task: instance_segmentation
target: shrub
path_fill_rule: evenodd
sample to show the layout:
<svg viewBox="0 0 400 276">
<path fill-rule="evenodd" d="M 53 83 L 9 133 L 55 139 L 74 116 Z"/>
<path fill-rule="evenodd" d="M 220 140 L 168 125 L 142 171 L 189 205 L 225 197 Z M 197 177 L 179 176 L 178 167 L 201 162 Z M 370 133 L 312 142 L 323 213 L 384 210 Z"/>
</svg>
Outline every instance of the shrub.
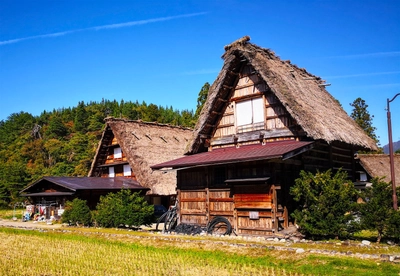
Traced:
<svg viewBox="0 0 400 276">
<path fill-rule="evenodd" d="M 378 233 L 377 242 L 379 243 L 383 236 L 390 236 L 399 238 L 399 228 L 391 230 L 394 227 L 400 227 L 399 217 L 398 212 L 393 211 L 392 188 L 390 184 L 385 182 L 380 178 L 375 178 L 371 180 L 372 186 L 365 189 L 361 194 L 364 203 L 360 204 L 359 208 L 361 216 L 361 228 L 369 230 L 376 230 Z"/>
<path fill-rule="evenodd" d="M 399 243 L 400 241 L 400 210 L 394 211 L 393 209 L 391 217 L 389 219 L 388 228 L 387 226 L 386 236 L 392 238 L 396 239 Z"/>
<path fill-rule="evenodd" d="M 92 215 L 90 210 L 86 203 L 86 200 L 82 200 L 78 198 L 76 198 L 71 202 L 72 201 L 67 201 L 65 206 L 65 210 L 62 216 L 62 222 L 65 223 L 74 224 L 79 225 L 90 226 L 92 222 Z"/>
<path fill-rule="evenodd" d="M 149 205 L 139 193 L 132 193 L 128 190 L 122 190 L 117 193 L 109 193 L 108 195 L 100 197 L 100 201 L 96 207 L 97 212 L 95 216 L 96 222 L 99 226 L 106 227 L 117 227 L 126 225 L 131 226 L 138 227 L 142 225 L 150 225 L 152 221 L 154 209 L 153 205 Z"/>
<path fill-rule="evenodd" d="M 300 231 L 308 236 L 316 237 L 348 237 L 356 230 L 352 221 L 354 220 L 353 213 L 356 207 L 357 192 L 351 182 L 347 180 L 347 174 L 341 171 L 332 176 L 331 170 L 324 172 L 318 172 L 314 175 L 309 172 L 301 171 L 300 178 L 295 180 L 295 185 L 290 189 L 290 193 L 294 196 L 294 200 L 298 202 L 298 206 L 292 215 L 300 227 Z"/>
</svg>

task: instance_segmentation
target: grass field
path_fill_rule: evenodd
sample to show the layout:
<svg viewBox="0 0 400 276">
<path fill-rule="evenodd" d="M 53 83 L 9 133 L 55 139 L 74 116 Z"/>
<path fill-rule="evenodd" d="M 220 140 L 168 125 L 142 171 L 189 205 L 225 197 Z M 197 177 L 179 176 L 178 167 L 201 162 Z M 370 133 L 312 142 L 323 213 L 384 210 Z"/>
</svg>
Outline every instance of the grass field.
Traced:
<svg viewBox="0 0 400 276">
<path fill-rule="evenodd" d="M 378 275 L 400 275 L 400 265 L 389 263 L 377 263 L 376 261 L 342 257 L 335 257 L 270 250 L 264 248 L 240 247 L 228 247 L 218 243 L 209 244 L 198 238 L 183 237 L 176 239 L 156 234 L 143 234 L 134 232 L 96 229 L 91 229 L 87 231 L 73 230 L 54 231 L 20 230 L 9 228 L 0 228 L 0 275 Z"/>
</svg>

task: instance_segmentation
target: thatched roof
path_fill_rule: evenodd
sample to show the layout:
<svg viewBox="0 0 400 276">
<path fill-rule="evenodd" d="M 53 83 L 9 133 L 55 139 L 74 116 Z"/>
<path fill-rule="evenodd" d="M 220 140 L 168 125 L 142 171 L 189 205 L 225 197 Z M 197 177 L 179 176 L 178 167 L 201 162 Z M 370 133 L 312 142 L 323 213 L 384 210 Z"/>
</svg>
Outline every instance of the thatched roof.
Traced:
<svg viewBox="0 0 400 276">
<path fill-rule="evenodd" d="M 109 127 L 118 141 L 121 148 L 125 154 L 132 170 L 141 186 L 151 188 L 150 194 L 167 195 L 176 194 L 176 172 L 170 172 L 152 171 L 150 166 L 183 156 L 184 150 L 191 136 L 192 130 L 187 128 L 163 124 L 112 118 L 106 118 L 106 129 Z M 99 148 L 95 157 L 92 166 L 89 176 L 93 176 L 94 168 L 99 152 Z M 99 147 L 102 142 L 100 141 Z"/>
<path fill-rule="evenodd" d="M 388 182 L 391 181 L 390 162 L 389 155 L 383 154 L 357 154 L 357 158 L 360 164 L 371 177 L 384 177 L 384 181 Z M 396 154 L 394 157 L 394 163 L 396 182 L 396 186 L 400 186 L 400 155 Z"/>
<path fill-rule="evenodd" d="M 262 48 L 249 42 L 250 38 L 246 36 L 225 47 L 226 52 L 222 57 L 224 61 L 223 67 L 217 78 L 210 88 L 208 96 L 194 130 L 191 144 L 188 149 L 188 154 L 206 150 L 202 146 L 201 137 L 209 137 L 212 133 L 214 125 L 218 122 L 219 114 L 224 111 L 237 81 L 237 75 L 244 64 L 250 64 L 264 81 L 290 114 L 298 123 L 308 138 L 315 140 L 323 140 L 329 143 L 338 141 L 353 145 L 357 148 L 377 150 L 376 142 L 369 137 L 365 133 L 346 113 L 335 98 L 330 95 L 325 88 L 325 83 L 321 78 L 309 73 L 304 69 L 292 64 L 288 61 L 283 61 L 270 50 Z"/>
</svg>

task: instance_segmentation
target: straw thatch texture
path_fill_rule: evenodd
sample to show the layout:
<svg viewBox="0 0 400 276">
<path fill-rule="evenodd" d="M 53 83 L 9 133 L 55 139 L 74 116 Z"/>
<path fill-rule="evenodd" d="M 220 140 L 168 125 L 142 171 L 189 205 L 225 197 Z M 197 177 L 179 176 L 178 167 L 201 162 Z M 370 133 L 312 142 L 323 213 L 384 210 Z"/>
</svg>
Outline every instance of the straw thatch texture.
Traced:
<svg viewBox="0 0 400 276">
<path fill-rule="evenodd" d="M 307 72 L 306 70 L 293 65 L 288 61 L 283 61 L 270 50 L 262 48 L 248 42 L 249 37 L 245 37 L 225 47 L 226 52 L 223 56 L 224 64 L 217 78 L 210 88 L 208 97 L 193 133 L 192 142 L 188 149 L 188 154 L 206 150 L 201 143 L 202 137 L 209 137 L 212 133 L 213 127 L 218 121 L 219 114 L 225 109 L 237 80 L 237 76 L 243 64 L 251 64 L 259 76 L 265 81 L 271 92 L 275 94 L 279 100 L 309 138 L 316 140 L 323 140 L 327 142 L 340 141 L 361 148 L 375 150 L 377 149 L 375 141 L 368 137 L 365 133 L 347 114 L 342 108 L 336 99 L 331 96 L 325 89 L 324 82 L 318 77 Z"/>
<path fill-rule="evenodd" d="M 191 129 L 163 124 L 110 118 L 106 118 L 106 123 L 111 129 L 127 159 L 135 176 L 140 185 L 152 189 L 147 194 L 168 195 L 176 194 L 176 172 L 172 171 L 167 173 L 159 171 L 152 171 L 149 166 L 181 157 L 192 133 Z M 92 169 L 88 176 L 92 176 L 95 164 L 99 150 L 98 150 L 92 165 Z"/>
<path fill-rule="evenodd" d="M 371 177 L 384 177 L 384 181 L 388 182 L 391 181 L 390 163 L 390 159 L 388 155 L 384 154 L 358 154 L 357 157 L 361 165 Z M 394 163 L 396 182 L 396 186 L 399 187 L 400 185 L 400 155 L 396 154 L 394 157 Z"/>
</svg>

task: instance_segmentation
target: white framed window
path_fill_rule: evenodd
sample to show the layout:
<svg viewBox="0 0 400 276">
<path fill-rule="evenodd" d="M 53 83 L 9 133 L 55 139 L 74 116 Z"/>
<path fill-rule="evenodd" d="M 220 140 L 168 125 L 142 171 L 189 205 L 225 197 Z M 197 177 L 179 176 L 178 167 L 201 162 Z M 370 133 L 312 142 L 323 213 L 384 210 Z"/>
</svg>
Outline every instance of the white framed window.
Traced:
<svg viewBox="0 0 400 276">
<path fill-rule="evenodd" d="M 251 124 L 260 123 L 264 121 L 264 114 L 263 99 L 261 98 L 257 98 L 245 101 L 236 103 L 236 114 L 237 126 L 242 126 Z"/>
<path fill-rule="evenodd" d="M 114 167 L 109 167 L 108 169 L 109 173 L 108 176 L 111 177 L 115 177 Z"/>
<path fill-rule="evenodd" d="M 126 176 L 131 176 L 132 172 L 131 174 L 131 169 L 129 164 L 125 164 L 127 165 L 123 165 L 123 175 Z"/>
<path fill-rule="evenodd" d="M 236 111 L 235 109 L 236 121 L 237 133 L 240 133 L 252 131 L 264 129 L 264 103 L 263 98 L 259 97 L 261 98 L 257 98 L 236 103 Z"/>
<path fill-rule="evenodd" d="M 122 158 L 122 152 L 121 148 L 117 147 L 118 148 L 114 148 L 114 158 Z"/>
</svg>

